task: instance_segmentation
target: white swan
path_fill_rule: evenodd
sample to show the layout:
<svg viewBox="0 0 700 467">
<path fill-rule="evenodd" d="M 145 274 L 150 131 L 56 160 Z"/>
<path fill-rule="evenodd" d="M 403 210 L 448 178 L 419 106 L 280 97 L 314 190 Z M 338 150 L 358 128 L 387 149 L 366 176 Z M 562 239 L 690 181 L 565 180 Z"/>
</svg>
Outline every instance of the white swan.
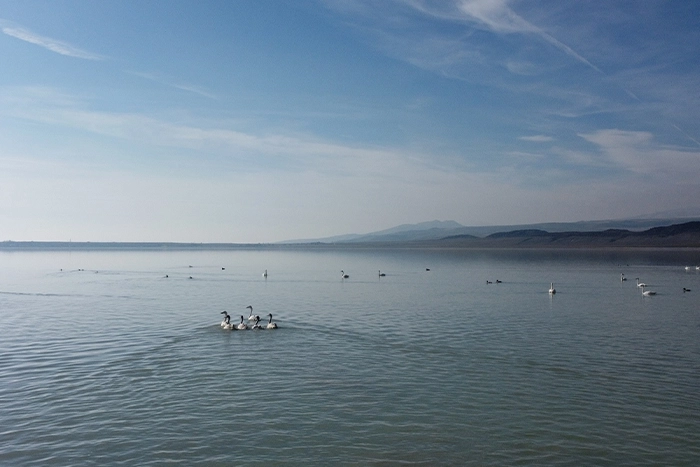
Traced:
<svg viewBox="0 0 700 467">
<path fill-rule="evenodd" d="M 342 271 L 341 269 L 341 277 L 344 278 L 349 278 L 349 275 L 344 273 L 343 269 Z"/>
<path fill-rule="evenodd" d="M 645 283 L 641 283 L 639 282 L 639 278 L 637 277 L 636 279 L 637 283 L 637 287 L 642 287 L 640 288 L 646 287 L 646 284 Z"/>
<path fill-rule="evenodd" d="M 625 273 L 621 273 L 621 281 L 626 281 L 627 279 L 624 274 Z"/>
<path fill-rule="evenodd" d="M 651 296 L 656 295 L 656 292 L 654 291 L 645 291 L 645 286 L 643 286 L 641 287 L 642 291 L 642 295 L 645 296 Z"/>
<path fill-rule="evenodd" d="M 253 307 L 250 305 L 246 307 L 246 309 L 250 309 L 250 314 L 248 318 L 248 321 L 255 321 L 257 317 L 258 321 L 260 318 L 260 317 L 253 314 Z"/>
<path fill-rule="evenodd" d="M 267 315 L 269 318 L 268 325 L 267 323 L 266 329 L 276 329 L 278 328 L 277 324 L 272 322 L 272 315 L 271 313 Z"/>
<path fill-rule="evenodd" d="M 220 313 L 224 315 L 224 317 L 220 325 L 223 327 L 228 324 L 230 324 L 230 317 L 226 311 L 225 310 Z"/>
<path fill-rule="evenodd" d="M 550 283 L 550 285 L 549 294 L 554 295 L 552 294 L 556 294 L 556 290 L 554 288 L 553 283 Z"/>
<path fill-rule="evenodd" d="M 244 330 L 248 329 L 248 326 L 243 322 L 245 317 L 241 316 L 241 320 L 239 324 L 237 326 L 236 324 L 236 329 L 240 330 Z"/>
</svg>

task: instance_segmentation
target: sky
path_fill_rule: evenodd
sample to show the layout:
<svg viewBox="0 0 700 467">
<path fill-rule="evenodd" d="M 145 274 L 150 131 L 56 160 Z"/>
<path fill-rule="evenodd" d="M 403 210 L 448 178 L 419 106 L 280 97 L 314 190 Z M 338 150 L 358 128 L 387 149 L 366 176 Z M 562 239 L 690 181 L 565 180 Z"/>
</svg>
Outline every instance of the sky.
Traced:
<svg viewBox="0 0 700 467">
<path fill-rule="evenodd" d="M 568 0 L 293 0 L 185 1 L 99 0 L 0 0 L 0 241 L 44 241 L 267 242 L 369 232 L 431 220 L 453 220 L 467 226 L 504 225 L 645 217 L 659 213 L 700 215 L 700 3 L 681 0 Z"/>
</svg>

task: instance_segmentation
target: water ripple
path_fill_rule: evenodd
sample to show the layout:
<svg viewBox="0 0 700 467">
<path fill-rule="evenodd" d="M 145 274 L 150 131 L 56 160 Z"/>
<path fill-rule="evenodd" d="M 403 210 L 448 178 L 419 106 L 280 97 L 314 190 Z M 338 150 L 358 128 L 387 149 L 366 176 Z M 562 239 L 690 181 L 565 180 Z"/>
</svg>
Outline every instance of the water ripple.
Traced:
<svg viewBox="0 0 700 467">
<path fill-rule="evenodd" d="M 42 293 L 42 282 L 67 279 L 52 276 L 15 289 L 41 292 L 0 293 L 0 325 L 5 333 L 0 344 L 0 464 L 13 465 L 326 465 L 331 463 L 349 465 L 696 465 L 700 459 L 700 339 L 697 312 L 689 311 L 688 296 L 664 297 L 666 303 L 640 303 L 635 290 L 606 285 L 596 298 L 563 283 L 555 300 L 531 289 L 554 273 L 565 277 L 570 264 L 522 267 L 517 261 L 505 269 L 528 277 L 519 281 L 499 271 L 504 283 L 484 291 L 483 270 L 504 266 L 502 257 L 497 263 L 456 264 L 434 260 L 432 274 L 397 274 L 382 281 L 289 278 L 230 282 L 244 274 L 227 266 L 227 278 L 208 271 L 197 283 L 151 280 L 135 267 L 106 274 L 75 274 L 55 292 Z M 220 309 L 241 310 L 255 297 L 256 312 L 271 311 L 281 328 L 274 331 L 223 331 L 216 323 Z M 593 287 L 619 275 L 597 266 L 582 273 Z M 664 286 L 662 273 L 654 281 Z"/>
</svg>

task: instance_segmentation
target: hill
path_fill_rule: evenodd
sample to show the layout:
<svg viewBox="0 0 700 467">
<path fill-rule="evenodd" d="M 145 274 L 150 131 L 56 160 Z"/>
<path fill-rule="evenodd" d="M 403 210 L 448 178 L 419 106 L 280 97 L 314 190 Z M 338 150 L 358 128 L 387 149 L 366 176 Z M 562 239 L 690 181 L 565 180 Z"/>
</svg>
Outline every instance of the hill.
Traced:
<svg viewBox="0 0 700 467">
<path fill-rule="evenodd" d="M 119 242 L 38 242 L 6 241 L 0 242 L 0 251 L 27 250 L 218 250 L 243 249 L 342 248 L 700 248 L 700 221 L 692 221 L 668 225 L 657 226 L 642 230 L 611 228 L 603 230 L 579 230 L 549 231 L 542 229 L 532 228 L 498 231 L 482 237 L 463 232 L 470 230 L 465 227 L 455 227 L 456 223 L 435 221 L 414 225 L 405 225 L 361 236 L 342 236 L 345 240 L 332 241 L 303 241 L 272 244 L 199 243 Z"/>
<path fill-rule="evenodd" d="M 495 233 L 483 238 L 462 235 L 446 237 L 438 242 L 443 246 L 463 247 L 498 248 L 588 248 L 656 247 L 677 247 L 700 248 L 700 220 L 685 223 L 651 228 L 643 231 L 633 231 L 622 229 L 609 229 L 601 231 L 583 232 L 579 231 L 557 232 L 550 232 L 534 229 Z"/>
<path fill-rule="evenodd" d="M 586 221 L 567 223 L 545 223 L 521 225 L 489 226 L 466 227 L 454 221 L 433 221 L 414 224 L 406 224 L 388 229 L 365 234 L 350 234 L 324 238 L 305 240 L 292 240 L 279 243 L 290 244 L 322 243 L 329 244 L 414 242 L 438 240 L 449 238 L 489 238 L 493 240 L 500 238 L 499 236 L 490 238 L 493 234 L 521 237 L 528 235 L 535 237 L 556 233 L 594 233 L 599 236 L 601 232 L 609 232 L 604 236 L 610 236 L 610 231 L 629 232 L 641 232 L 653 228 L 685 223 L 699 219 L 663 219 L 656 218 L 652 219 L 635 219 L 592 221 Z"/>
</svg>

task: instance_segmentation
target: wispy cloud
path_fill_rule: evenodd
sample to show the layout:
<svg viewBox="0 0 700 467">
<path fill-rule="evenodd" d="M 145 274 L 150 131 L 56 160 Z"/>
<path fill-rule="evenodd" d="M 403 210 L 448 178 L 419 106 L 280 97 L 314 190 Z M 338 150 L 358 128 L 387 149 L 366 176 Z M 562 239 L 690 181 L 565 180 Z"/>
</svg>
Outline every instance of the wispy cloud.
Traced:
<svg viewBox="0 0 700 467">
<path fill-rule="evenodd" d="M 437 8 L 434 3 L 423 0 L 405 0 L 406 4 L 421 12 L 432 16 L 450 20 L 474 23 L 483 27 L 497 34 L 533 34 L 538 36 L 561 51 L 596 71 L 602 73 L 600 69 L 572 48 L 522 17 L 509 7 L 510 0 L 455 0 L 451 2 L 444 3 Z"/>
<path fill-rule="evenodd" d="M 104 56 L 83 50 L 66 42 L 40 35 L 33 32 L 27 29 L 0 19 L 0 25 L 4 34 L 32 44 L 37 45 L 53 52 L 66 56 L 89 60 L 103 60 Z"/>
<path fill-rule="evenodd" d="M 518 15 L 508 6 L 510 0 L 459 0 L 458 7 L 469 18 L 485 25 L 494 32 L 499 33 L 514 33 L 533 34 L 537 35 L 558 49 L 582 63 L 588 66 L 596 71 L 601 72 L 601 70 L 570 47 Z"/>
<path fill-rule="evenodd" d="M 700 141 L 699 141 L 690 135 L 685 131 L 682 129 L 677 125 L 673 124 L 672 126 L 684 135 L 690 140 L 694 142 L 696 145 L 700 146 Z"/>
<path fill-rule="evenodd" d="M 171 87 L 212 99 L 216 99 L 217 96 L 197 86 L 180 83 L 175 82 L 169 79 L 163 77 L 156 74 L 150 73 L 131 71 L 126 71 L 126 73 Z"/>
<path fill-rule="evenodd" d="M 206 121 L 175 122 L 142 114 L 99 111 L 89 109 L 81 100 L 44 88 L 12 88 L 0 93 L 0 115 L 78 131 L 128 141 L 137 147 L 168 148 L 168 153 L 187 154 L 200 158 L 200 162 L 212 161 L 241 172 L 254 172 L 265 169 L 298 172 L 310 170 L 322 173 L 348 174 L 383 177 L 393 177 L 405 165 L 440 167 L 430 158 L 417 155 L 405 150 L 338 143 L 313 135 L 279 129 L 250 132 L 231 127 L 230 123 Z"/>
<path fill-rule="evenodd" d="M 551 136 L 541 135 L 533 135 L 531 136 L 522 136 L 518 138 L 519 140 L 531 142 L 540 142 L 540 143 L 553 141 L 553 138 Z"/>
<path fill-rule="evenodd" d="M 610 84 L 601 79 L 596 80 L 569 65 L 581 63 L 597 73 L 601 70 L 575 49 L 581 46 L 581 35 L 578 31 L 565 39 L 571 41 L 572 47 L 557 38 L 556 34 L 564 35 L 569 28 L 565 20 L 557 21 L 557 17 L 548 16 L 539 6 L 500 0 L 397 0 L 377 3 L 366 0 L 345 0 L 341 3 L 326 1 L 328 8 L 346 15 L 347 21 L 370 44 L 389 56 L 443 77 L 498 89 L 517 96 L 536 95 L 539 100 L 530 102 L 533 108 L 549 114 L 552 107 L 557 112 L 565 110 L 578 115 L 607 109 L 612 106 Z M 563 53 L 553 52 L 551 45 L 557 49 Z M 581 96 L 583 92 L 592 97 Z"/>
<path fill-rule="evenodd" d="M 655 179 L 658 187 L 667 183 L 679 184 L 686 183 L 697 185 L 697 181 L 700 177 L 700 166 L 697 162 L 700 158 L 700 152 L 681 148 L 667 147 L 656 144 L 651 133 L 644 131 L 631 131 L 616 129 L 605 129 L 585 134 L 578 134 L 581 138 L 597 146 L 602 153 L 615 165 L 628 171 L 646 177 L 651 177 Z"/>
</svg>

